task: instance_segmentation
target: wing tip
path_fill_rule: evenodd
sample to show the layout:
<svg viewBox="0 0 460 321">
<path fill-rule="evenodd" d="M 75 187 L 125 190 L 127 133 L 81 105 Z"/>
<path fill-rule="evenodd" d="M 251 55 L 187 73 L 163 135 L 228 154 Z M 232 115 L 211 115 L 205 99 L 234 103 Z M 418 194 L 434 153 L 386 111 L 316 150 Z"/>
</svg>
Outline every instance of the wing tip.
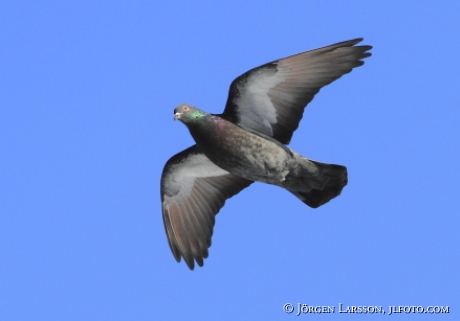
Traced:
<svg viewBox="0 0 460 321">
<path fill-rule="evenodd" d="M 367 52 L 368 51 L 374 48 L 373 47 L 373 46 L 368 45 L 364 45 L 354 46 L 356 45 L 364 40 L 364 38 L 360 37 L 361 38 L 357 38 L 346 41 L 341 42 L 328 46 L 329 47 L 352 47 L 359 48 L 361 49 L 364 56 L 361 58 L 365 58 L 371 56 L 371 53 Z"/>
<path fill-rule="evenodd" d="M 199 267 L 203 267 L 205 257 L 201 256 L 190 257 L 188 258 L 184 256 L 183 257 L 185 262 L 188 268 L 192 271 L 195 269 L 195 262 Z"/>
</svg>

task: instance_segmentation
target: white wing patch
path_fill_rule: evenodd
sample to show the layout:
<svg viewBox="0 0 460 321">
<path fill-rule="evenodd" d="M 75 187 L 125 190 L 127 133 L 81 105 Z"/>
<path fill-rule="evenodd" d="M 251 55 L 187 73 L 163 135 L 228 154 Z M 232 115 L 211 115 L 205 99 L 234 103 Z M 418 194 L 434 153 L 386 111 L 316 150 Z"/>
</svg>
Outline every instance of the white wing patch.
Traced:
<svg viewBox="0 0 460 321">
<path fill-rule="evenodd" d="M 195 154 L 187 159 L 185 163 L 176 164 L 172 166 L 167 189 L 165 194 L 165 198 L 172 198 L 179 202 L 186 200 L 190 195 L 196 178 L 213 177 L 226 175 L 230 173 L 222 169 L 213 163 L 203 154 Z"/>
<path fill-rule="evenodd" d="M 268 94 L 269 90 L 284 81 L 290 70 L 288 67 L 283 67 L 278 65 L 276 70 L 261 69 L 253 73 L 251 73 L 244 84 L 239 84 L 238 89 L 241 95 L 234 102 L 239 106 L 240 118 L 240 123 L 244 126 L 255 130 L 272 137 L 273 133 L 272 124 L 277 124 L 277 114 L 276 109 Z"/>
</svg>

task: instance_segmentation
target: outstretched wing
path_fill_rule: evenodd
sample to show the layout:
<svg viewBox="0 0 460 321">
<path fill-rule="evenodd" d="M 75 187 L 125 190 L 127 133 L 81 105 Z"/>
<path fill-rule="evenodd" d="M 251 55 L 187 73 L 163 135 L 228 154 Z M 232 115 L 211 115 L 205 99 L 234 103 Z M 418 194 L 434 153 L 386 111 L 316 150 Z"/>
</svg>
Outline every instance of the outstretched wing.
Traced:
<svg viewBox="0 0 460 321">
<path fill-rule="evenodd" d="M 211 238 L 215 221 L 215 216 L 224 205 L 225 200 L 233 196 L 253 182 L 231 174 L 212 163 L 195 145 L 170 158 L 163 169 L 161 181 L 161 195 L 163 219 L 171 251 L 178 262 L 183 258 L 190 269 L 193 270 L 195 260 L 199 266 L 203 266 L 203 259 L 208 256 L 208 249 L 211 245 Z"/>
<path fill-rule="evenodd" d="M 353 69 L 364 64 L 361 59 L 368 57 L 372 54 L 368 52 L 372 46 L 353 46 L 363 40 L 360 38 L 339 43 L 325 47 L 305 52 L 259 66 L 243 74 L 234 80 L 230 86 L 229 95 L 224 112 L 221 117 L 250 130 L 255 131 L 274 138 L 284 144 L 288 144 L 302 117 L 304 109 L 322 87 L 332 82 Z"/>
</svg>

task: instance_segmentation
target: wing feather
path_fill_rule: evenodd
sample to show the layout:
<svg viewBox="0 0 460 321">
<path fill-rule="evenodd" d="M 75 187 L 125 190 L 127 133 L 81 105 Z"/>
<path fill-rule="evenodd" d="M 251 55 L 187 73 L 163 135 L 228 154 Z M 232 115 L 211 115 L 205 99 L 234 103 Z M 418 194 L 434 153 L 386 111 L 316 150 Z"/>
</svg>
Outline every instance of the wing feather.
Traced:
<svg viewBox="0 0 460 321">
<path fill-rule="evenodd" d="M 168 242 L 175 258 L 179 263 L 182 257 L 189 268 L 193 271 L 196 262 L 199 266 L 203 266 L 203 259 L 208 256 L 208 249 L 211 245 L 211 240 L 216 215 L 222 207 L 227 199 L 238 193 L 253 182 L 231 174 L 212 163 L 195 145 L 170 158 L 166 164 L 162 174 L 161 187 L 162 213 Z"/>
<path fill-rule="evenodd" d="M 250 130 L 255 131 L 273 138 L 284 144 L 289 143 L 302 118 L 304 109 L 320 89 L 345 74 L 351 72 L 353 68 L 363 65 L 363 59 L 371 55 L 368 51 L 372 46 L 354 46 L 363 39 L 354 39 L 325 47 L 305 52 L 259 66 L 245 73 L 234 80 L 230 86 L 229 95 L 225 109 L 221 117 Z"/>
</svg>

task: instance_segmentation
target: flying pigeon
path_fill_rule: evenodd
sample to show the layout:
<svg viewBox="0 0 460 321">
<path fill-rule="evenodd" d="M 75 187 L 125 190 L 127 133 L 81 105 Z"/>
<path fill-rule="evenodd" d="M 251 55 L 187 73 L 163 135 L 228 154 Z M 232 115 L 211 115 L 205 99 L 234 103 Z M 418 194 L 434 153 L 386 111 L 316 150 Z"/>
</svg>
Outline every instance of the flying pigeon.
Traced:
<svg viewBox="0 0 460 321">
<path fill-rule="evenodd" d="M 215 216 L 224 205 L 225 201 L 256 181 L 279 186 L 289 191 L 312 209 L 321 206 L 340 194 L 348 180 L 346 166 L 328 164 L 310 160 L 287 147 L 303 115 L 304 109 L 319 90 L 353 69 L 364 64 L 363 59 L 370 56 L 371 45 L 354 46 L 364 39 L 360 38 L 301 53 L 256 67 L 236 78 L 231 84 L 226 105 L 223 114 L 210 114 L 188 104 L 181 104 L 174 109 L 174 119 L 179 120 L 187 126 L 196 144 L 170 158 L 164 167 L 161 179 L 162 214 L 169 245 L 177 262 L 183 259 L 192 271 L 196 263 L 203 267 L 203 259 L 208 257 L 208 249 L 211 245 Z"/>
</svg>

